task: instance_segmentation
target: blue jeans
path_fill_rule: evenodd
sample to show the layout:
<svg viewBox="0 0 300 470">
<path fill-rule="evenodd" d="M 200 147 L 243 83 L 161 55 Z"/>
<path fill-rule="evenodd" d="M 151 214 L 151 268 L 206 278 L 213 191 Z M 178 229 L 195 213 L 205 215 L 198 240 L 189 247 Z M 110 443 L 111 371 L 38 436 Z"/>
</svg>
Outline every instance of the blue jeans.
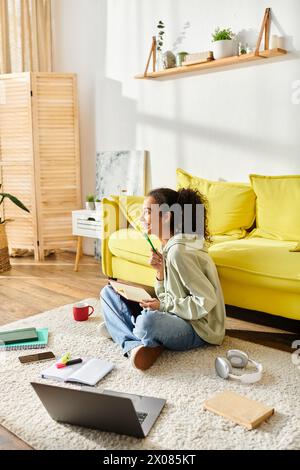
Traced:
<svg viewBox="0 0 300 470">
<path fill-rule="evenodd" d="M 162 346 L 169 350 L 182 351 L 201 347 L 207 343 L 199 337 L 189 322 L 186 321 L 172 313 L 164 313 L 159 311 L 143 310 L 136 303 L 134 309 L 132 303 L 130 303 L 123 298 L 110 286 L 106 286 L 101 292 L 101 297 L 102 310 L 106 326 L 113 340 L 122 347 L 125 356 L 132 349 L 138 346 L 155 347 Z"/>
</svg>

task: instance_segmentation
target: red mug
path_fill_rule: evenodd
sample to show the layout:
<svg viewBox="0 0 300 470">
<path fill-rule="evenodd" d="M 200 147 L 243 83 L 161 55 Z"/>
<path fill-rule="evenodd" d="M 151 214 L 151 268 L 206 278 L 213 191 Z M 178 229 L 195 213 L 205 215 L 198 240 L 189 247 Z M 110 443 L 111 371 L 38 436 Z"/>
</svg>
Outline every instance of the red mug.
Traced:
<svg viewBox="0 0 300 470">
<path fill-rule="evenodd" d="M 90 315 L 91 316 L 94 312 L 94 308 L 91 306 L 87 304 L 83 303 L 79 303 L 74 306 L 73 307 L 73 312 L 74 320 L 77 321 L 87 321 Z M 92 311 L 91 312 L 88 310 L 92 309 Z"/>
</svg>

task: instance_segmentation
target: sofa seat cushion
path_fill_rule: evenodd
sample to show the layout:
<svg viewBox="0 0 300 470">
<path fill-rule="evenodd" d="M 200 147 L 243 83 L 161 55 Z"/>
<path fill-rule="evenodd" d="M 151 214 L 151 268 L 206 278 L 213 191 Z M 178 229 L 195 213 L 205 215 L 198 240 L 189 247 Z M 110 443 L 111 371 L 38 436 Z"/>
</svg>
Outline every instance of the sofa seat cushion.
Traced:
<svg viewBox="0 0 300 470">
<path fill-rule="evenodd" d="M 277 281 L 276 284 L 284 289 L 295 291 L 295 289 L 300 292 L 300 253 L 288 251 L 295 247 L 295 243 L 261 238 L 256 238 L 245 239 L 234 241 L 229 241 L 222 243 L 218 243 L 212 246 L 209 251 L 219 270 L 228 275 L 230 270 L 232 279 L 241 282 L 244 273 L 255 275 L 255 283 L 260 284 L 268 283 Z M 226 268 L 226 273 L 223 269 Z M 247 279 L 251 278 L 248 275 Z"/>
<path fill-rule="evenodd" d="M 275 285 L 281 289 L 289 290 L 294 292 L 300 290 L 300 253 L 288 251 L 295 248 L 295 243 L 261 238 L 260 237 L 254 238 L 234 240 L 228 240 L 228 237 L 224 236 L 223 240 L 219 236 L 213 245 L 209 248 L 209 252 L 217 266 L 220 275 L 233 281 L 251 283 L 263 286 Z M 144 266 L 149 267 L 149 260 L 151 253 L 149 245 L 141 234 L 131 228 L 119 230 L 111 235 L 109 241 L 109 248 L 113 256 L 134 263 Z M 156 248 L 160 249 L 160 242 L 157 237 L 151 236 L 151 240 Z"/>
<path fill-rule="evenodd" d="M 140 233 L 133 229 L 130 228 L 126 229 L 122 229 L 115 232 L 110 236 L 108 246 L 109 244 L 109 249 L 113 255 L 119 258 L 135 263 L 149 267 L 149 259 L 151 255 L 151 249 L 149 244 L 146 240 Z M 160 249 L 160 242 L 158 238 L 154 236 L 150 236 L 151 240 L 156 249 L 157 248 Z"/>
<path fill-rule="evenodd" d="M 111 253 L 114 256 L 122 259 L 149 267 L 149 260 L 151 253 L 149 245 L 139 232 L 131 228 L 126 229 L 122 229 L 115 232 L 110 236 L 108 245 Z M 220 243 L 231 240 L 239 239 L 239 234 L 233 234 L 231 235 L 221 235 L 212 237 L 212 243 Z M 155 248 L 160 249 L 161 244 L 158 238 L 154 236 L 150 236 Z"/>
</svg>

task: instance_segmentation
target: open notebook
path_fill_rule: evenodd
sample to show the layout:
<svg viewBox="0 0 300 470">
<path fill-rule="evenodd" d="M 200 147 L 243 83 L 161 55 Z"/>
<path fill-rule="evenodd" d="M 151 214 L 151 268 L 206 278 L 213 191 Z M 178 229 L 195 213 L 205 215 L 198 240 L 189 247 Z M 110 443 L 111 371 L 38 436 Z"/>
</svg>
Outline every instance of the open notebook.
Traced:
<svg viewBox="0 0 300 470">
<path fill-rule="evenodd" d="M 124 284 L 110 280 L 110 285 L 112 286 L 115 291 L 128 300 L 130 300 L 139 303 L 144 300 L 149 300 L 152 298 L 151 297 L 146 290 L 142 288 Z"/>
<path fill-rule="evenodd" d="M 107 361 L 99 359 L 91 358 L 93 359 L 84 359 L 82 363 L 70 366 L 60 369 L 57 368 L 55 363 L 50 367 L 42 372 L 42 378 L 55 380 L 60 381 L 77 383 L 81 383 L 87 385 L 94 386 L 107 374 L 114 368 L 113 364 Z"/>
</svg>

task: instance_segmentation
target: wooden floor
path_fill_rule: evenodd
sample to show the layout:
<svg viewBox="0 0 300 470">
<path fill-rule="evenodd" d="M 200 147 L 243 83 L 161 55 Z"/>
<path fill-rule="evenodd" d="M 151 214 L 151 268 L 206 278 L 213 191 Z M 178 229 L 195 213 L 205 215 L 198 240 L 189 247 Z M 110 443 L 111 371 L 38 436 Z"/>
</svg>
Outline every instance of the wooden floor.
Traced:
<svg viewBox="0 0 300 470">
<path fill-rule="evenodd" d="M 0 275 L 0 325 L 7 324 L 16 320 L 31 316 L 35 314 L 90 297 L 98 297 L 101 288 L 108 283 L 101 272 L 100 263 L 93 258 L 85 256 L 81 260 L 79 272 L 74 273 L 75 254 L 65 252 L 50 256 L 44 263 L 35 262 L 32 258 L 11 259 L 12 270 Z M 0 426 L 0 450 L 21 450 L 32 449 L 15 436 Z M 265 326 L 255 325 L 235 319 L 227 318 L 227 327 L 239 329 L 250 329 L 260 331 L 281 331 Z"/>
<path fill-rule="evenodd" d="M 106 280 L 102 276 L 99 262 L 92 257 L 83 257 L 80 264 L 80 269 L 78 273 L 74 273 L 74 254 L 65 252 L 54 255 L 48 258 L 42 263 L 35 262 L 32 258 L 27 258 L 11 259 L 12 270 L 0 275 L 0 325 L 6 324 L 16 320 L 70 303 L 90 297 L 97 297 L 101 288 L 106 284 Z"/>
</svg>

